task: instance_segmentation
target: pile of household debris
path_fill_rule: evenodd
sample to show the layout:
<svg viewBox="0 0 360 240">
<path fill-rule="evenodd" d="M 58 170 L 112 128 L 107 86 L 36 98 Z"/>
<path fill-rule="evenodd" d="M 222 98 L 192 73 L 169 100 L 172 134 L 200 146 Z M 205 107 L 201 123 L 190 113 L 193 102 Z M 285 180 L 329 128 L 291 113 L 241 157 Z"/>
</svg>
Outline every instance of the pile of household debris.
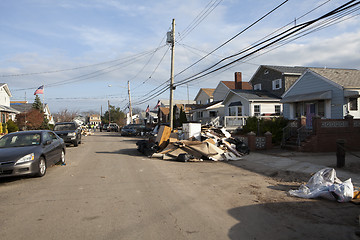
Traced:
<svg viewBox="0 0 360 240">
<path fill-rule="evenodd" d="M 141 140 L 136 143 L 140 152 L 149 157 L 155 157 L 167 160 L 173 160 L 186 162 L 189 161 L 198 161 L 209 160 L 218 161 L 239 160 L 244 155 L 249 153 L 249 149 L 245 143 L 236 138 L 231 137 L 231 134 L 224 129 L 213 128 L 209 127 L 202 127 L 197 136 L 191 136 L 187 139 L 183 131 L 177 131 L 171 132 L 170 127 L 164 126 L 160 126 L 157 136 L 149 139 L 150 140 Z"/>
</svg>

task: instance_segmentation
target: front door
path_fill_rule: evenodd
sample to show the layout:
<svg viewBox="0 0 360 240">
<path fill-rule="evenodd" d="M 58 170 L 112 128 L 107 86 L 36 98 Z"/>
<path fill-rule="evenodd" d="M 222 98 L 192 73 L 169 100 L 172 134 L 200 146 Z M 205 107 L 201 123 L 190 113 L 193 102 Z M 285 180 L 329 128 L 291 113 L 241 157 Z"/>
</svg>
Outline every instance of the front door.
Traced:
<svg viewBox="0 0 360 240">
<path fill-rule="evenodd" d="M 312 128 L 312 119 L 315 115 L 315 104 L 313 103 L 306 103 L 306 127 L 308 128 Z"/>
</svg>

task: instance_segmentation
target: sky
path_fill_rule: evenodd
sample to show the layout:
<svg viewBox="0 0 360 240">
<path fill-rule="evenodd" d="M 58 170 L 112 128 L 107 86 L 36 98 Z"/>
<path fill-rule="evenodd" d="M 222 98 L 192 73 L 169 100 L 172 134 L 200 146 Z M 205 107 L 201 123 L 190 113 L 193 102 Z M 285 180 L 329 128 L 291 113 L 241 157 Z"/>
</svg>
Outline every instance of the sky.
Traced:
<svg viewBox="0 0 360 240">
<path fill-rule="evenodd" d="M 285 44 L 276 45 L 241 59 L 228 66 L 196 79 L 192 78 L 227 57 L 236 54 L 278 30 L 277 33 L 317 18 L 345 3 L 343 0 L 289 0 L 256 24 L 251 26 L 256 21 L 285 1 L 273 0 L 134 0 L 130 1 L 116 0 L 1 0 L 0 5 L 0 83 L 7 83 L 12 94 L 11 100 L 21 100 L 34 101 L 34 92 L 39 86 L 44 85 L 44 94 L 39 96 L 48 104 L 52 113 L 68 110 L 81 113 L 86 111 L 103 112 L 107 110 L 108 103 L 126 112 L 129 101 L 128 86 L 130 87 L 132 107 L 145 111 L 147 104 L 152 110 L 159 99 L 169 99 L 169 90 L 159 91 L 167 85 L 170 77 L 171 47 L 166 42 L 166 33 L 171 30 L 172 20 L 175 19 L 175 35 L 174 58 L 175 86 L 174 99 L 193 101 L 200 88 L 215 88 L 220 81 L 234 81 L 234 72 L 242 72 L 243 81 L 249 81 L 260 65 L 277 65 L 360 69 L 360 10 L 356 8 L 349 14 L 336 19 L 325 27 L 312 25 L 314 31 Z M 231 61 L 227 60 L 216 65 L 215 69 Z M 187 79 L 192 79 L 187 84 L 178 84 Z M 224 45 L 229 39 L 233 39 Z"/>
</svg>

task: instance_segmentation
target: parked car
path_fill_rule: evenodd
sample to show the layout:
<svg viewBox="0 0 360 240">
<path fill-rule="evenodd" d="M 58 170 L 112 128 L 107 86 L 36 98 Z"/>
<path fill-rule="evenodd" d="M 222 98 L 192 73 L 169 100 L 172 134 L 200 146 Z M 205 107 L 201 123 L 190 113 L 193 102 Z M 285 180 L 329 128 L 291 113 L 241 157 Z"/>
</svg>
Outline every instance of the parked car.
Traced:
<svg viewBox="0 0 360 240">
<path fill-rule="evenodd" d="M 114 131 L 115 132 L 119 132 L 119 128 L 118 124 L 114 123 L 110 123 L 108 127 L 107 126 L 107 131 L 110 132 Z"/>
<path fill-rule="evenodd" d="M 40 177 L 44 176 L 48 167 L 59 162 L 65 163 L 65 151 L 66 147 L 64 141 L 52 131 L 46 130 L 37 130 L 33 131 L 25 131 L 10 133 L 0 138 L 0 177 L 5 177 L 23 175 L 34 175 Z"/>
<path fill-rule="evenodd" d="M 75 122 L 60 122 L 55 124 L 54 129 L 55 133 L 63 139 L 65 143 L 73 144 L 76 148 L 81 142 L 81 129 L 79 125 Z"/>
<path fill-rule="evenodd" d="M 107 131 L 108 125 L 109 124 L 104 124 L 102 128 L 103 131 Z"/>
<path fill-rule="evenodd" d="M 137 133 L 136 129 L 131 125 L 127 125 L 123 127 L 120 132 L 121 136 L 135 136 Z"/>
</svg>

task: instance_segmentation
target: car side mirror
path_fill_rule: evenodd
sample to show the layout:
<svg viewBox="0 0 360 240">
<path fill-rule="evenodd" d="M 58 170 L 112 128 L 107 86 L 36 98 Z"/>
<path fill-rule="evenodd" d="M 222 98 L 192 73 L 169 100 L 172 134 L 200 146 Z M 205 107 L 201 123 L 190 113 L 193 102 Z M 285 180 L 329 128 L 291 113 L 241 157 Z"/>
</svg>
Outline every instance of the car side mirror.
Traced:
<svg viewBox="0 0 360 240">
<path fill-rule="evenodd" d="M 44 142 L 44 145 L 49 145 L 53 142 L 50 140 L 48 140 Z"/>
</svg>

